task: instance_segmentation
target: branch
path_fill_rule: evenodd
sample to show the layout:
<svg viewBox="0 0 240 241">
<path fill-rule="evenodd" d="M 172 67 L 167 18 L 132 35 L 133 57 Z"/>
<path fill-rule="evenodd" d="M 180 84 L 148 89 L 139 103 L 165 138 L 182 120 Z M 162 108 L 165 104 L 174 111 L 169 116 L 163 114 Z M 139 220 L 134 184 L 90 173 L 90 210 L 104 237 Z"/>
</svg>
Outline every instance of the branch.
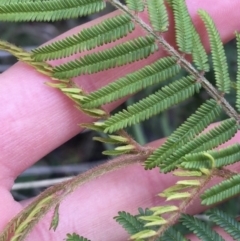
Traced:
<svg viewBox="0 0 240 241">
<path fill-rule="evenodd" d="M 215 87 L 199 72 L 195 69 L 193 65 L 188 61 L 176 50 L 161 36 L 157 35 L 148 24 L 147 24 L 137 16 L 130 12 L 127 7 L 122 4 L 117 0 L 107 0 L 114 6 L 130 16 L 134 22 L 135 22 L 141 26 L 146 32 L 150 34 L 158 41 L 169 54 L 175 57 L 176 57 L 178 63 L 189 73 L 194 76 L 199 83 L 205 88 L 209 95 L 219 103 L 225 111 L 228 116 L 235 119 L 238 125 L 239 123 L 240 125 L 240 119 L 238 114 L 234 109 Z"/>
<path fill-rule="evenodd" d="M 0 235 L 0 241 L 13 240 L 17 239 L 18 241 L 22 241 L 44 215 L 52 208 L 61 202 L 64 198 L 75 190 L 82 185 L 106 174 L 129 166 L 134 164 L 141 163 L 150 155 L 150 151 L 149 153 L 132 155 L 124 155 L 112 161 L 105 163 L 98 167 L 96 167 L 70 180 L 58 184 L 47 189 L 42 193 L 29 205 L 19 213 L 16 217 L 11 220 Z"/>
</svg>

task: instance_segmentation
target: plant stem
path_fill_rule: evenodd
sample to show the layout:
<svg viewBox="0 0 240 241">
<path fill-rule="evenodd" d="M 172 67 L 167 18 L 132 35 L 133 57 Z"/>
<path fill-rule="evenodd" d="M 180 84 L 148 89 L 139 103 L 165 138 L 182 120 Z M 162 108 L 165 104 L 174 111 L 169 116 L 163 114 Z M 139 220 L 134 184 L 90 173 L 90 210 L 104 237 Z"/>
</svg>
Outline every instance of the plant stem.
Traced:
<svg viewBox="0 0 240 241">
<path fill-rule="evenodd" d="M 163 47 L 170 55 L 175 57 L 177 61 L 177 63 L 181 65 L 187 72 L 194 76 L 199 83 L 205 88 L 209 95 L 219 103 L 225 111 L 228 116 L 235 119 L 238 125 L 240 124 L 240 120 L 239 115 L 235 110 L 222 95 L 200 72 L 196 70 L 192 64 L 188 61 L 164 39 L 161 35 L 157 35 L 157 33 L 147 24 L 141 19 L 137 16 L 130 12 L 127 7 L 122 4 L 117 0 L 107 0 L 114 6 L 130 16 L 134 22 L 135 22 L 141 26 L 146 32 L 154 37 Z"/>
<path fill-rule="evenodd" d="M 16 239 L 14 240 L 22 241 L 44 215 L 52 208 L 58 204 L 68 195 L 73 192 L 77 188 L 82 185 L 106 174 L 129 166 L 134 164 L 141 163 L 149 156 L 149 152 L 144 154 L 130 155 L 124 155 L 120 157 L 92 169 L 84 173 L 64 182 L 51 187 L 47 189 L 42 193 L 29 205 L 23 210 L 14 218 L 11 220 L 0 235 L 0 241 L 6 241 Z M 29 223 L 22 229 L 19 228 L 23 220 L 28 220 L 29 218 Z M 43 202 L 45 201 L 41 207 L 39 210 L 39 203 Z M 36 207 L 38 207 L 39 211 L 36 211 Z M 15 231 L 20 230 L 19 233 Z M 31 215 L 34 213 L 36 215 Z"/>
<path fill-rule="evenodd" d="M 185 213 L 187 208 L 192 204 L 195 199 L 199 197 L 199 194 L 202 189 L 208 184 L 212 177 L 212 175 L 208 175 L 210 176 L 206 176 L 206 178 L 203 182 L 202 185 L 194 189 L 193 190 L 190 197 L 183 201 L 179 207 L 179 210 L 170 217 L 167 224 L 163 225 L 157 230 L 157 234 L 153 237 L 148 240 L 150 241 L 154 241 L 158 239 L 168 228 L 176 223 L 180 217 L 182 213 Z"/>
</svg>

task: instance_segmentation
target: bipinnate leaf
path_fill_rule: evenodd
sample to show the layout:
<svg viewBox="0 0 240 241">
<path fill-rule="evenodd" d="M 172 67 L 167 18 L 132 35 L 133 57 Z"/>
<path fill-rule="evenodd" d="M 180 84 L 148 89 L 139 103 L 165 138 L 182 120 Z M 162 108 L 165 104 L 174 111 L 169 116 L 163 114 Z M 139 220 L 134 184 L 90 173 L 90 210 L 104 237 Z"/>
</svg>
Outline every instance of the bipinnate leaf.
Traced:
<svg viewBox="0 0 240 241">
<path fill-rule="evenodd" d="M 213 64 L 217 88 L 224 93 L 229 93 L 230 91 L 230 87 L 231 83 L 229 74 L 228 69 L 227 61 L 220 35 L 212 19 L 208 13 L 203 10 L 199 10 L 198 12 L 204 23 L 206 27 L 209 36 L 211 49 L 212 57 Z"/>
<path fill-rule="evenodd" d="M 10 1 L 6 4 L 0 3 L 0 21 L 9 21 L 13 22 L 28 21 L 53 21 L 66 19 L 75 18 L 88 15 L 99 11 L 105 8 L 106 4 L 105 1 L 101 0 L 52 0 L 50 1 Z"/>
<path fill-rule="evenodd" d="M 184 160 L 182 158 L 189 153 L 200 152 L 204 150 L 210 150 L 224 143 L 233 137 L 237 131 L 236 122 L 234 119 L 228 119 L 224 121 L 222 121 L 220 125 L 215 127 L 209 131 L 200 135 L 182 146 L 177 148 L 177 150 L 169 155 L 164 159 L 161 159 L 161 163 L 158 164 L 162 172 L 166 173 L 175 169 L 179 163 L 180 163 Z"/>
<path fill-rule="evenodd" d="M 137 218 L 137 216 L 134 216 L 126 212 L 122 211 L 123 212 L 118 212 L 118 216 L 114 217 L 114 218 L 119 224 L 123 226 L 123 227 L 128 233 L 132 235 L 137 233 L 144 229 L 144 223 Z"/>
<path fill-rule="evenodd" d="M 211 160 L 209 160 L 209 156 L 211 156 L 214 161 L 214 167 L 219 168 L 229 165 L 233 164 L 238 161 L 240 160 L 240 144 L 236 143 L 238 144 L 231 145 L 227 147 L 216 150 L 204 152 L 189 154 L 184 157 L 180 167 L 182 167 L 189 170 L 190 169 L 197 169 L 210 167 L 208 166 L 211 165 Z M 205 154 L 207 153 L 208 155 Z"/>
<path fill-rule="evenodd" d="M 159 239 L 159 241 L 168 241 L 172 240 L 177 241 L 187 241 L 187 240 L 182 234 L 182 233 L 173 227 L 171 227 L 167 229 Z"/>
<path fill-rule="evenodd" d="M 125 14 L 122 14 L 105 20 L 99 23 L 88 28 L 83 29 L 78 33 L 60 40 L 32 50 L 32 55 L 35 60 L 42 61 L 50 60 L 55 59 L 62 58 L 81 52 L 90 50 L 100 46 L 114 41 L 126 35 L 134 30 L 134 25 L 129 16 Z"/>
<path fill-rule="evenodd" d="M 186 143 L 192 140 L 200 133 L 211 123 L 215 120 L 220 113 L 221 109 L 219 105 L 217 104 L 215 100 L 212 99 L 207 101 L 198 108 L 195 113 L 190 116 L 184 123 L 169 136 L 165 143 L 155 150 L 151 156 L 145 161 L 145 168 L 148 169 L 154 168 L 177 149 L 181 147 Z"/>
<path fill-rule="evenodd" d="M 192 53 L 193 61 L 196 66 L 198 70 L 202 71 L 207 72 L 210 70 L 210 66 L 208 60 L 208 56 L 204 47 L 201 41 L 200 37 L 198 33 L 194 27 L 193 25 L 193 48 Z"/>
<path fill-rule="evenodd" d="M 164 32 L 168 30 L 169 21 L 168 20 L 168 16 L 167 12 L 166 7 L 163 0 L 147 0 L 146 2 L 148 10 L 149 18 L 152 26 L 154 30 L 160 32 Z"/>
<path fill-rule="evenodd" d="M 192 53 L 193 46 L 193 26 L 191 18 L 188 12 L 187 6 L 186 5 L 185 0 L 173 0 L 175 1 L 171 1 L 171 6 L 173 9 L 175 23 L 176 37 L 177 46 L 181 52 L 189 54 Z"/>
<path fill-rule="evenodd" d="M 86 96 L 85 100 L 82 101 L 82 107 L 87 108 L 94 108 L 113 101 L 125 96 L 132 94 L 151 85 L 159 83 L 163 81 L 176 75 L 180 71 L 180 67 L 176 63 L 175 59 L 171 57 L 165 57 L 158 60 L 150 65 L 148 65 L 132 73 L 120 78 L 113 82 L 93 92 Z"/>
<path fill-rule="evenodd" d="M 131 10 L 135 11 L 136 12 L 142 12 L 144 9 L 144 5 L 143 0 L 126 0 L 127 7 Z"/>
<path fill-rule="evenodd" d="M 144 37 L 140 37 L 130 41 L 125 42 L 114 47 L 109 49 L 89 54 L 88 54 L 83 57 L 79 59 L 74 60 L 58 66 L 54 67 L 53 71 L 54 71 L 53 77 L 61 79 L 62 78 L 70 78 L 75 77 L 79 75 L 96 73 L 105 70 L 119 66 L 125 65 L 148 57 L 151 54 L 155 52 L 158 48 L 157 44 L 155 43 L 155 39 L 151 36 L 146 36 Z"/>
<path fill-rule="evenodd" d="M 240 240 L 240 223 L 237 221 L 236 221 L 235 217 L 224 212 L 218 209 L 210 209 L 208 212 L 209 218 L 210 220 L 220 227 L 226 232 L 234 239 L 232 240 Z"/>
<path fill-rule="evenodd" d="M 121 111 L 114 115 L 109 118 L 104 122 L 105 128 L 104 132 L 112 133 L 113 132 L 138 123 L 142 121 L 146 120 L 155 115 L 169 108 L 174 105 L 183 101 L 191 96 L 200 89 L 200 85 L 194 82 L 194 78 L 192 76 L 188 76 L 181 79 L 169 85 L 164 87 L 160 90 L 140 101 L 130 106 L 125 110 Z"/>
<path fill-rule="evenodd" d="M 220 183 L 208 189 L 201 195 L 202 203 L 204 205 L 210 205 L 221 202 L 222 201 L 234 196 L 240 193 L 240 175 L 238 174 L 237 174 L 228 179 L 223 181 Z"/>
<path fill-rule="evenodd" d="M 207 224 L 192 216 L 184 214 L 185 215 L 182 215 L 180 219 L 181 223 L 197 236 L 200 240 L 204 241 L 208 241 L 212 240 L 217 241 L 225 241 L 220 235 L 211 228 L 209 224 Z"/>
</svg>

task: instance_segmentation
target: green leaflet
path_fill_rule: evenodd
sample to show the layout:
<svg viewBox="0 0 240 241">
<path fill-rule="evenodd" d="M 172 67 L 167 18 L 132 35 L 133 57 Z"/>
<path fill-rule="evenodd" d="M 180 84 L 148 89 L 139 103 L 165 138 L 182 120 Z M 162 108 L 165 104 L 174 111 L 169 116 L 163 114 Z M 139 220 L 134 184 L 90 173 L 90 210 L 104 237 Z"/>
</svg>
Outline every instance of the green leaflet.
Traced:
<svg viewBox="0 0 240 241">
<path fill-rule="evenodd" d="M 229 165 L 233 164 L 238 161 L 240 160 L 240 144 L 236 144 L 223 148 L 219 150 L 209 151 L 207 152 L 214 160 L 214 165 L 216 168 L 220 168 Z M 210 162 L 211 162 L 208 156 L 204 154 L 207 153 L 205 152 L 200 152 L 202 153 L 197 153 L 189 154 L 184 157 L 184 162 L 181 163 L 181 167 L 182 167 L 189 170 L 190 169 L 194 169 L 207 168 L 206 165 L 209 166 Z"/>
<path fill-rule="evenodd" d="M 190 77 L 185 77 L 165 87 L 146 98 L 130 106 L 125 110 L 121 111 L 107 119 L 104 123 L 104 128 L 105 126 L 104 132 L 108 132 L 111 133 L 122 129 L 128 126 L 130 126 L 145 120 L 165 110 L 178 103 L 183 101 L 191 96 L 200 89 L 200 85 L 195 83 L 193 76 L 188 76 Z"/>
<path fill-rule="evenodd" d="M 177 241 L 187 241 L 187 240 L 179 231 L 172 227 L 171 227 L 169 228 L 168 228 L 158 240 L 159 241 L 168 241 L 172 240 Z"/>
<path fill-rule="evenodd" d="M 82 51 L 90 50 L 97 47 L 114 41 L 125 36 L 134 29 L 134 25 L 129 16 L 125 14 L 122 14 L 105 20 L 100 23 L 88 28 L 84 29 L 77 34 L 63 39 L 33 50 L 32 53 L 33 58 L 39 61 L 43 61 L 61 58 L 63 58 Z"/>
<path fill-rule="evenodd" d="M 217 241 L 225 241 L 219 234 L 214 231 L 210 225 L 203 222 L 189 215 L 183 214 L 180 219 L 181 223 L 196 235 L 200 240 L 204 241 L 208 241 L 212 240 Z"/>
<path fill-rule="evenodd" d="M 181 158 L 185 156 L 186 154 L 194 152 L 199 152 L 205 150 L 209 150 L 214 148 L 224 143 L 233 137 L 237 131 L 236 123 L 234 119 L 228 119 L 224 121 L 222 121 L 220 125 L 203 134 L 200 135 L 192 140 L 193 141 L 188 142 L 181 147 L 179 147 L 173 152 L 168 156 L 161 160 L 161 162 L 158 161 L 157 165 L 160 166 L 162 172 L 166 173 L 167 172 L 171 171 L 176 168 L 176 167 L 182 160 Z"/>
<path fill-rule="evenodd" d="M 198 33 L 194 27 L 193 25 L 193 46 L 192 53 L 193 61 L 195 64 L 198 70 L 206 72 L 208 72 L 210 68 L 208 61 L 208 57 L 205 49 L 201 41 L 200 37 Z"/>
<path fill-rule="evenodd" d="M 85 100 L 81 103 L 84 108 L 94 108 L 121 98 L 125 96 L 129 95 L 149 86 L 163 81 L 176 75 L 180 71 L 180 67 L 176 63 L 175 59 L 171 57 L 164 57 L 150 65 L 148 65 L 141 69 L 125 76 L 109 84 L 98 90 L 87 95 Z"/>
<path fill-rule="evenodd" d="M 0 21 L 10 21 L 14 22 L 25 21 L 53 21 L 65 19 L 74 18 L 91 14 L 99 11 L 105 8 L 106 4 L 103 0 L 67 0 L 69 1 L 63 0 L 53 0 L 49 1 L 35 1 L 33 5 L 33 1 L 14 2 L 8 4 L 0 5 Z"/>
<path fill-rule="evenodd" d="M 208 63 L 208 57 L 199 35 L 195 28 L 196 27 L 192 24 L 191 17 L 190 17 L 184 0 L 177 1 L 167 0 L 167 1 L 171 8 L 173 8 L 174 14 L 177 42 L 178 46 L 181 51 L 185 53 L 191 53 L 192 55 L 193 61 L 196 65 L 197 69 L 201 71 L 208 72 L 210 67 Z"/>
<path fill-rule="evenodd" d="M 222 130 L 224 134 L 224 130 L 226 131 L 225 135 L 221 135 L 217 138 L 210 138 L 203 143 L 204 144 L 200 146 L 193 151 L 196 152 L 202 152 L 202 151 L 211 149 L 218 146 L 219 145 L 224 143 L 232 138 L 236 134 L 237 130 L 237 128 L 236 123 L 234 119 L 229 119 L 222 122 L 223 126 L 220 125 L 219 128 L 222 129 Z M 226 126 L 230 127 L 227 130 L 226 128 L 225 130 Z M 224 127 L 225 123 L 227 125 Z M 214 128 L 213 131 L 214 133 Z"/>
<path fill-rule="evenodd" d="M 126 0 L 127 7 L 131 10 L 132 10 L 136 12 L 142 12 L 144 9 L 144 4 L 142 0 Z"/>
<path fill-rule="evenodd" d="M 137 216 L 134 216 L 128 213 L 123 211 L 124 212 L 118 212 L 118 216 L 113 218 L 119 223 L 119 224 L 123 226 L 123 227 L 128 233 L 132 235 L 139 232 L 144 229 L 144 223 L 137 218 Z"/>
<path fill-rule="evenodd" d="M 104 128 L 100 125 L 96 125 L 96 123 L 92 124 L 93 123 L 83 123 L 82 125 L 81 123 L 81 127 L 96 131 L 103 132 Z M 97 124 L 99 124 L 98 122 Z"/>
<path fill-rule="evenodd" d="M 66 241 L 91 241 L 83 237 L 78 235 L 79 234 L 74 233 L 72 234 L 67 234 L 67 236 Z"/>
<path fill-rule="evenodd" d="M 137 236 L 140 235 L 142 236 L 150 231 L 151 233 L 151 230 L 149 229 L 144 229 L 144 225 L 146 222 L 138 218 L 148 216 L 153 214 L 154 213 L 149 210 L 148 209 L 144 210 L 141 208 L 138 209 L 139 213 L 139 214 L 134 216 L 126 212 L 118 212 L 118 216 L 113 218 L 119 223 L 119 224 L 123 226 L 123 227 L 129 234 L 133 235 L 137 234 Z"/>
<path fill-rule="evenodd" d="M 57 204 L 54 209 L 54 211 L 50 226 L 49 230 L 50 229 L 51 230 L 52 228 L 55 232 L 57 228 L 59 223 L 59 208 L 60 204 Z"/>
<path fill-rule="evenodd" d="M 169 21 L 168 20 L 168 16 L 167 12 L 166 7 L 163 0 L 146 0 L 148 11 L 150 21 L 152 26 L 154 30 L 160 32 L 164 32 L 168 30 Z"/>
<path fill-rule="evenodd" d="M 204 23 L 206 27 L 209 36 L 211 49 L 213 65 L 215 74 L 216 82 L 216 84 L 220 91 L 224 92 L 225 93 L 229 93 L 230 91 L 230 87 L 231 83 L 230 78 L 228 71 L 227 61 L 226 56 L 224 50 L 223 44 L 221 40 L 220 35 L 213 21 L 209 15 L 203 10 L 199 10 L 198 12 Z"/>
<path fill-rule="evenodd" d="M 158 48 L 157 44 L 155 43 L 155 39 L 151 36 L 147 36 L 145 37 L 140 37 L 135 39 L 116 46 L 110 49 L 97 52 L 97 53 L 88 54 L 81 58 L 55 67 L 53 77 L 60 78 L 71 78 L 83 74 L 89 74 L 94 73 L 130 63 L 148 57 L 151 53 L 155 52 Z"/>
<path fill-rule="evenodd" d="M 145 161 L 145 169 L 151 169 L 157 166 L 157 163 L 160 163 L 172 153 L 183 145 L 191 140 L 197 135 L 203 131 L 207 126 L 215 120 L 220 113 L 221 109 L 217 104 L 215 100 L 212 99 L 207 101 L 198 108 L 196 112 L 189 117 L 177 130 L 175 130 L 161 147 L 155 150 L 151 156 Z"/>
<path fill-rule="evenodd" d="M 124 145 L 116 147 L 114 150 L 108 150 L 101 152 L 105 155 L 109 155 L 114 156 L 118 155 L 127 154 L 135 151 L 135 146 L 131 145 Z"/>
<path fill-rule="evenodd" d="M 208 211 L 208 213 L 210 220 L 219 226 L 235 240 L 240 240 L 240 223 L 235 220 L 234 217 L 218 209 L 212 209 Z"/>
<path fill-rule="evenodd" d="M 176 35 L 176 39 L 177 45 L 180 51 L 187 54 L 192 52 L 193 46 L 192 47 L 193 41 L 193 26 L 190 15 L 189 15 L 185 1 L 186 0 L 173 0 L 175 1 L 171 1 L 171 6 L 173 9 L 175 24 Z"/>
<path fill-rule="evenodd" d="M 128 139 L 121 136 L 113 135 L 108 135 L 108 137 L 93 137 L 93 141 L 94 140 L 105 143 L 112 144 L 120 144 L 127 143 L 128 141 Z"/>
<path fill-rule="evenodd" d="M 240 192 L 240 175 L 238 174 L 239 175 L 235 175 L 228 179 L 223 181 L 220 183 L 208 189 L 201 195 L 202 203 L 204 205 L 211 205 L 217 203 L 226 199 L 232 197 Z"/>
<path fill-rule="evenodd" d="M 236 81 L 237 79 L 236 88 L 236 106 L 238 111 L 240 111 L 240 34 L 238 33 L 236 33 L 237 49 L 237 76 Z"/>
</svg>

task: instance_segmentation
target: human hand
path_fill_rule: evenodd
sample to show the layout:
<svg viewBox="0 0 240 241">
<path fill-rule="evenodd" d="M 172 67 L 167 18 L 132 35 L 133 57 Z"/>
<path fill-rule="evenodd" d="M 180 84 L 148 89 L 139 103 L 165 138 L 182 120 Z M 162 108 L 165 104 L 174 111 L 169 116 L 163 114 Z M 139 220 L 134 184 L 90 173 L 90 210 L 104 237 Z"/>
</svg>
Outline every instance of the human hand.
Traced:
<svg viewBox="0 0 240 241">
<path fill-rule="evenodd" d="M 79 123 L 91 122 L 91 119 L 74 108 L 73 103 L 57 90 L 43 84 L 50 80 L 23 63 L 19 63 L 1 75 L 0 86 L 0 98 L 1 108 L 0 117 L 1 121 L 0 144 L 1 155 L 0 160 L 0 229 L 2 230 L 9 221 L 25 206 L 13 200 L 9 191 L 16 177 L 22 172 L 42 157 L 81 131 Z M 60 222 L 56 232 L 48 230 L 52 216 L 52 212 L 48 213 L 40 222 L 29 236 L 27 240 L 61 240 L 65 238 L 67 233 L 75 232 L 92 240 L 124 240 L 128 237 L 126 233 L 113 219 L 121 209 L 135 214 L 138 207 L 149 207 L 161 204 L 161 199 L 155 195 L 167 187 L 173 184 L 175 179 L 170 175 L 160 175 L 158 170 L 146 171 L 139 164 L 131 166 L 105 175 L 96 180 L 82 186 L 62 202 L 60 208 Z M 214 19 L 222 37 L 225 42 L 233 38 L 235 30 L 240 30 L 238 12 L 236 11 L 240 6 L 240 2 L 236 0 L 229 1 L 223 0 L 217 4 L 209 4 L 209 1 L 187 1 L 190 12 L 205 44 L 208 49 L 206 31 L 199 17 L 196 16 L 196 11 L 200 8 L 207 10 Z M 126 66 L 111 70 L 94 75 L 76 78 L 76 83 L 87 91 L 93 91 L 121 76 L 143 65 L 147 62 L 152 62 L 164 54 L 158 52 L 146 60 L 132 64 L 131 67 Z M 198 214 L 202 209 L 198 201 L 190 207 L 189 212 Z M 72 30 L 60 37 L 66 36 L 73 33 L 86 26 L 94 24 L 99 19 L 80 27 Z M 169 31 L 165 36 L 169 41 L 173 41 L 173 31 Z M 117 102 L 107 106 L 108 110 L 114 109 L 121 102 Z M 137 30 L 134 34 L 130 34 L 128 38 L 141 34 L 141 30 Z M 236 135 L 228 144 L 238 141 L 239 135 Z M 240 169 L 238 164 L 234 169 Z"/>
</svg>

